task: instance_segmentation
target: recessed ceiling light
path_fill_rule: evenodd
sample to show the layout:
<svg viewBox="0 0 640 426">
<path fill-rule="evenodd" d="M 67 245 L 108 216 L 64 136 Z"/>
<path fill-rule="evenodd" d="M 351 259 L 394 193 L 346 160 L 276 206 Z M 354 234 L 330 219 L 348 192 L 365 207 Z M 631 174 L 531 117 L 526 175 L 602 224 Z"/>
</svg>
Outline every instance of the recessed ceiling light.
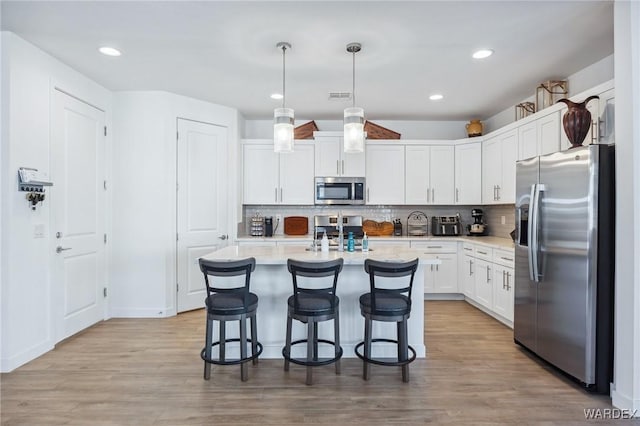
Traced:
<svg viewBox="0 0 640 426">
<path fill-rule="evenodd" d="M 434 94 L 430 96 L 429 95 L 429 99 L 433 101 L 435 101 L 443 99 L 443 95 L 441 94 Z"/>
<path fill-rule="evenodd" d="M 279 93 L 274 93 L 270 95 L 271 99 L 278 100 L 279 100 L 283 99 L 283 95 Z"/>
<path fill-rule="evenodd" d="M 473 53 L 472 57 L 475 59 L 482 59 L 486 58 L 490 56 L 494 53 L 493 50 L 489 49 L 482 49 Z"/>
<path fill-rule="evenodd" d="M 103 54 L 109 56 L 121 56 L 121 52 L 117 49 L 112 47 L 104 46 L 99 48 L 99 51 Z"/>
</svg>

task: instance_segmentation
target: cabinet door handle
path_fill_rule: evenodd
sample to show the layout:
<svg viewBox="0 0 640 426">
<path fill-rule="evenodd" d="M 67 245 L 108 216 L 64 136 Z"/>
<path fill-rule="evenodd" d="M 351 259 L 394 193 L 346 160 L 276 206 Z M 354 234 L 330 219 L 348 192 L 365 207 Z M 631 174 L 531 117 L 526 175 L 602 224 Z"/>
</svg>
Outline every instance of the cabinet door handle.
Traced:
<svg viewBox="0 0 640 426">
<path fill-rule="evenodd" d="M 510 272 L 506 272 L 507 282 L 507 290 L 509 291 L 511 290 L 510 281 L 510 276 L 511 276 Z"/>
<path fill-rule="evenodd" d="M 460 189 L 456 188 L 456 192 L 455 199 L 456 202 L 459 202 L 459 190 Z"/>
<path fill-rule="evenodd" d="M 502 272 L 503 288 L 504 289 L 506 288 L 505 281 L 505 272 L 507 272 L 503 270 Z"/>
<path fill-rule="evenodd" d="M 342 159 L 342 173 L 344 176 L 345 170 L 344 159 L 343 161 Z"/>
<path fill-rule="evenodd" d="M 473 251 L 471 250 L 473 249 L 469 248 L 464 247 L 463 250 L 468 251 Z"/>
<path fill-rule="evenodd" d="M 501 189 L 499 185 L 496 185 L 497 200 L 499 201 L 500 199 L 500 189 Z"/>
<path fill-rule="evenodd" d="M 281 186 L 280 191 L 280 202 L 283 202 L 283 189 Z"/>
<path fill-rule="evenodd" d="M 278 200 L 278 189 L 277 187 L 273 189 L 275 189 L 275 201 L 277 204 Z"/>
<path fill-rule="evenodd" d="M 63 251 L 70 250 L 73 248 L 67 247 L 57 246 L 56 249 L 56 253 L 61 253 Z"/>
<path fill-rule="evenodd" d="M 487 272 L 486 275 L 486 282 L 489 283 L 490 279 L 490 271 L 491 269 L 488 265 L 486 271 Z"/>
<path fill-rule="evenodd" d="M 487 255 L 487 252 L 485 252 L 478 250 L 478 253 L 485 255 Z"/>
<path fill-rule="evenodd" d="M 500 258 L 507 261 L 513 261 L 513 259 L 504 257 L 501 256 Z"/>
<path fill-rule="evenodd" d="M 426 192 L 427 196 L 427 203 L 430 203 L 430 190 L 427 186 Z"/>
<path fill-rule="evenodd" d="M 472 268 L 473 262 L 471 259 L 469 262 L 469 275 L 470 277 L 473 273 Z"/>
<path fill-rule="evenodd" d="M 591 127 L 592 127 L 591 132 L 592 130 L 591 143 L 591 144 L 598 143 L 598 140 L 599 138 L 597 134 L 597 121 L 593 121 Z"/>
<path fill-rule="evenodd" d="M 493 199 L 495 202 L 496 198 L 496 187 L 494 184 L 493 189 Z"/>
<path fill-rule="evenodd" d="M 430 264 L 430 268 L 433 273 L 433 269 L 434 265 L 432 264 L 431 266 Z"/>
<path fill-rule="evenodd" d="M 339 160 L 336 160 L 336 174 L 339 175 L 340 173 L 339 164 Z"/>
<path fill-rule="evenodd" d="M 429 248 L 441 248 L 443 247 L 439 245 L 437 246 L 433 246 L 430 245 L 426 247 Z"/>
</svg>

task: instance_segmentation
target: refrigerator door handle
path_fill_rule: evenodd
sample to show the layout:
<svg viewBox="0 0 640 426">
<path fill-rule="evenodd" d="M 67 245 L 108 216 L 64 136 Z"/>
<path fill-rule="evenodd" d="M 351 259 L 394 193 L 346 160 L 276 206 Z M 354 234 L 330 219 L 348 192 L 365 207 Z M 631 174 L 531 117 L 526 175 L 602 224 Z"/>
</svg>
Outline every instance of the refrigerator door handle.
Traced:
<svg viewBox="0 0 640 426">
<path fill-rule="evenodd" d="M 540 212 L 540 200 L 541 194 L 545 189 L 545 184 L 536 184 L 534 190 L 533 213 L 531 240 L 532 242 L 530 246 L 531 254 L 531 261 L 533 265 L 534 282 L 540 282 L 541 277 L 542 275 L 540 271 L 540 251 L 539 244 Z"/>
<path fill-rule="evenodd" d="M 535 200 L 536 188 L 537 184 L 531 185 L 529 206 L 529 210 L 528 231 L 527 229 L 529 243 L 527 249 L 529 280 L 536 282 L 535 276 L 533 257 L 533 251 L 535 244 L 534 240 L 535 238 L 533 230 L 534 230 L 534 222 L 536 211 L 535 204 Z"/>
</svg>

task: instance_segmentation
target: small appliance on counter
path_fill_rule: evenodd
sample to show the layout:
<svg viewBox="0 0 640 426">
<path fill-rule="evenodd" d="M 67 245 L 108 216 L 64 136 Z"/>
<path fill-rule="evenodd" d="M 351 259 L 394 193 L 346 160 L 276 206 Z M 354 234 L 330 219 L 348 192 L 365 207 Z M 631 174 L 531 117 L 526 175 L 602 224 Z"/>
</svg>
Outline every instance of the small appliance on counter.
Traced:
<svg viewBox="0 0 640 426">
<path fill-rule="evenodd" d="M 250 235 L 253 236 L 263 236 L 264 234 L 264 217 L 260 216 L 256 213 L 256 215 L 252 217 L 251 216 L 250 225 Z"/>
<path fill-rule="evenodd" d="M 471 214 L 474 221 L 472 224 L 467 225 L 467 231 L 469 236 L 481 236 L 486 235 L 487 230 L 487 226 L 483 220 L 483 214 L 484 216 L 483 210 L 479 209 L 472 209 Z"/>
<path fill-rule="evenodd" d="M 264 220 L 265 225 L 264 226 L 264 236 L 267 237 L 272 237 L 274 232 L 273 223 L 273 217 L 265 217 Z"/>
<path fill-rule="evenodd" d="M 409 214 L 407 221 L 407 236 L 426 236 L 428 233 L 428 218 L 426 214 L 420 211 L 414 211 Z"/>
<path fill-rule="evenodd" d="M 393 220 L 394 230 L 393 235 L 396 236 L 402 236 L 402 224 L 399 218 L 397 218 Z"/>
<path fill-rule="evenodd" d="M 432 235 L 437 236 L 456 236 L 460 235 L 461 231 L 460 217 L 457 215 L 455 216 L 433 216 L 432 219 L 432 226 L 431 224 Z"/>
<path fill-rule="evenodd" d="M 364 236 L 363 227 L 363 221 L 362 216 L 349 216 L 327 215 L 318 215 L 314 217 L 314 235 L 320 236 L 324 233 L 331 239 L 330 244 L 336 242 L 339 235 L 340 225 L 338 220 L 342 219 L 342 228 L 345 239 L 349 232 L 353 233 L 355 239 L 360 239 Z"/>
</svg>

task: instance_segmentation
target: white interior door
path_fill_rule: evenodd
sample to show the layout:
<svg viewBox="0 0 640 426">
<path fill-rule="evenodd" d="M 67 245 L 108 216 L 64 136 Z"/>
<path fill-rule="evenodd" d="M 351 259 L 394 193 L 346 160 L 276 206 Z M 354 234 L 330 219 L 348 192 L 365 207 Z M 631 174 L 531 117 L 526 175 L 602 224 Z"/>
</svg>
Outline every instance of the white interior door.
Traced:
<svg viewBox="0 0 640 426">
<path fill-rule="evenodd" d="M 200 257 L 225 245 L 228 239 L 227 218 L 227 185 L 228 181 L 227 160 L 227 127 L 181 119 L 178 119 L 177 164 L 177 308 L 179 312 L 203 307 L 206 291 L 203 276 L 199 269 L 198 261 Z"/>
<path fill-rule="evenodd" d="M 52 300 L 56 342 L 72 335 L 103 319 L 105 315 L 104 302 L 106 282 L 104 236 L 105 228 L 105 143 L 104 112 L 61 92 L 55 90 L 52 108 L 51 174 L 54 185 L 51 189 L 53 245 Z"/>
</svg>

